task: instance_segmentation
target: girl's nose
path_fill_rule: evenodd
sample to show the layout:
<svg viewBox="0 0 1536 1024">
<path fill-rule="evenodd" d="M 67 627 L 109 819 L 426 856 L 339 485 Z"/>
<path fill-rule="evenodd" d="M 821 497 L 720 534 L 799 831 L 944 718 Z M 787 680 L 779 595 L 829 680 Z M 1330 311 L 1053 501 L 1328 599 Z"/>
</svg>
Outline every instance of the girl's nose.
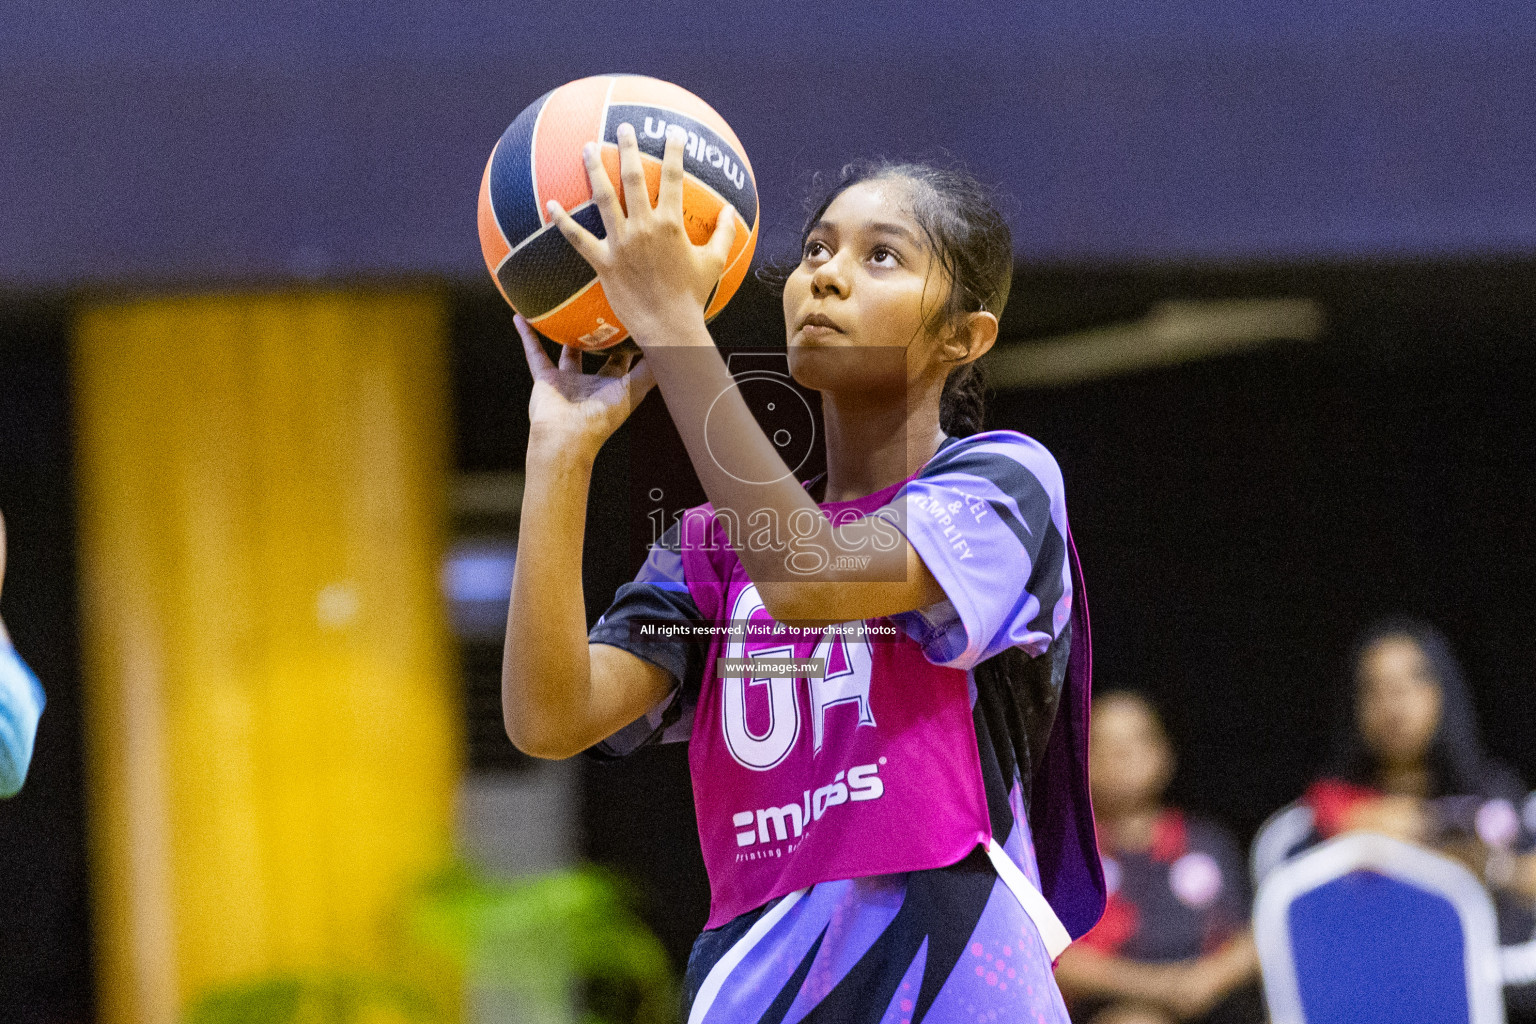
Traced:
<svg viewBox="0 0 1536 1024">
<path fill-rule="evenodd" d="M 829 294 L 835 294 L 842 298 L 847 296 L 847 280 L 842 268 L 841 253 L 826 261 L 815 269 L 811 282 L 813 293 L 816 297 L 824 297 Z"/>
</svg>

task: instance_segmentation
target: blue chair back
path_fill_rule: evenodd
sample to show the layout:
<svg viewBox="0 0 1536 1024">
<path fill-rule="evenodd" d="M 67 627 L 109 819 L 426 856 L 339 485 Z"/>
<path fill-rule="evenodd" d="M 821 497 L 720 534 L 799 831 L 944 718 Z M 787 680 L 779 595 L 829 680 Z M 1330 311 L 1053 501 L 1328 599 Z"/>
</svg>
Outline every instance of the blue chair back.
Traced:
<svg viewBox="0 0 1536 1024">
<path fill-rule="evenodd" d="M 1330 841 L 1272 871 L 1261 884 L 1255 914 L 1255 932 L 1273 1024 L 1505 1024 L 1497 930 L 1491 901 L 1477 879 L 1457 863 L 1419 848 L 1378 835 L 1356 834 Z"/>
</svg>

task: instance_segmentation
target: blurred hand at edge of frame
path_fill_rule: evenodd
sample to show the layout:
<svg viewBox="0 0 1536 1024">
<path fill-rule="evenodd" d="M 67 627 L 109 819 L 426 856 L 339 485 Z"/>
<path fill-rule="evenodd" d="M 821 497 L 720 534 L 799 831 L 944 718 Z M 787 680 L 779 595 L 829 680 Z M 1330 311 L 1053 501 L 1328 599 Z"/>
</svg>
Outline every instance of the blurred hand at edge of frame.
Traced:
<svg viewBox="0 0 1536 1024">
<path fill-rule="evenodd" d="M 4 580 L 6 571 L 7 536 L 3 512 L 0 512 L 0 595 L 3 595 Z M 0 644 L 10 644 L 10 638 L 3 619 L 3 615 L 0 615 Z"/>
</svg>

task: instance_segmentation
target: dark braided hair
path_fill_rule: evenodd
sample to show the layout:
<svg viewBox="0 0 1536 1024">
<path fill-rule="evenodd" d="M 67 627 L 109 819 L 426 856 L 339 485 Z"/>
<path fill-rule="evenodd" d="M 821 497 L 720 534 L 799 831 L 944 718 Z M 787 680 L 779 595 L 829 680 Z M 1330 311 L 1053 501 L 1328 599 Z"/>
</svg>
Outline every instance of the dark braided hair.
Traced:
<svg viewBox="0 0 1536 1024">
<path fill-rule="evenodd" d="M 934 316 L 953 320 L 981 310 L 1000 317 L 1008 297 L 1013 269 L 1011 233 L 994 200 L 993 191 L 965 170 L 924 162 L 898 162 L 880 159 L 859 161 L 845 165 L 833 186 L 815 203 L 802 231 L 801 245 L 835 199 L 847 189 L 862 182 L 889 179 L 903 180 L 912 184 L 911 212 L 951 285 L 945 304 Z M 973 361 L 950 372 L 940 397 L 940 426 L 950 436 L 966 436 L 984 429 L 986 385 L 982 369 Z M 780 292 L 791 267 L 769 265 L 758 272 L 759 279 Z"/>
<path fill-rule="evenodd" d="M 946 380 L 940 396 L 940 426 L 948 436 L 962 437 L 981 432 L 984 428 L 986 391 L 985 375 L 979 364 L 973 361 L 952 372 Z"/>
</svg>

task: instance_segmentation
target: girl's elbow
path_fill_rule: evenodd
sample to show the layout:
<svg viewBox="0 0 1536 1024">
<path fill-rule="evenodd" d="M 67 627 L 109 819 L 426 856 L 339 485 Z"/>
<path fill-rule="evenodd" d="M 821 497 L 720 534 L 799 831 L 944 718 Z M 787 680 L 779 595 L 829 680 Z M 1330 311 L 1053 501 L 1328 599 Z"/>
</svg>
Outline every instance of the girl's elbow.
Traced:
<svg viewBox="0 0 1536 1024">
<path fill-rule="evenodd" d="M 519 751 L 533 757 L 549 760 L 563 760 L 578 753 L 591 743 L 584 742 L 580 717 L 570 712 L 575 702 L 565 686 L 551 686 L 545 674 L 529 672 L 526 667 L 509 658 L 502 665 L 502 704 L 504 729 L 508 738 Z"/>
<path fill-rule="evenodd" d="M 557 729 L 535 729 L 507 714 L 504 718 L 504 725 L 508 738 L 519 751 L 529 756 L 545 760 L 564 760 L 581 752 L 586 747 L 575 738 Z"/>
<path fill-rule="evenodd" d="M 567 717 L 540 713 L 522 701 L 509 698 L 504 691 L 503 700 L 503 725 L 508 739 L 521 752 L 532 757 L 548 760 L 562 760 L 579 753 L 583 746 L 573 733 L 571 720 Z"/>
<path fill-rule="evenodd" d="M 780 583 L 763 583 L 757 587 L 764 609 L 775 621 L 782 622 L 795 621 L 800 609 L 801 602 L 796 602 L 795 585 Z"/>
<path fill-rule="evenodd" d="M 820 586 L 801 582 L 777 582 L 758 586 L 759 594 L 763 601 L 764 609 L 775 621 L 813 629 L 845 620 L 829 616 L 823 606 L 822 596 L 824 592 Z"/>
</svg>

